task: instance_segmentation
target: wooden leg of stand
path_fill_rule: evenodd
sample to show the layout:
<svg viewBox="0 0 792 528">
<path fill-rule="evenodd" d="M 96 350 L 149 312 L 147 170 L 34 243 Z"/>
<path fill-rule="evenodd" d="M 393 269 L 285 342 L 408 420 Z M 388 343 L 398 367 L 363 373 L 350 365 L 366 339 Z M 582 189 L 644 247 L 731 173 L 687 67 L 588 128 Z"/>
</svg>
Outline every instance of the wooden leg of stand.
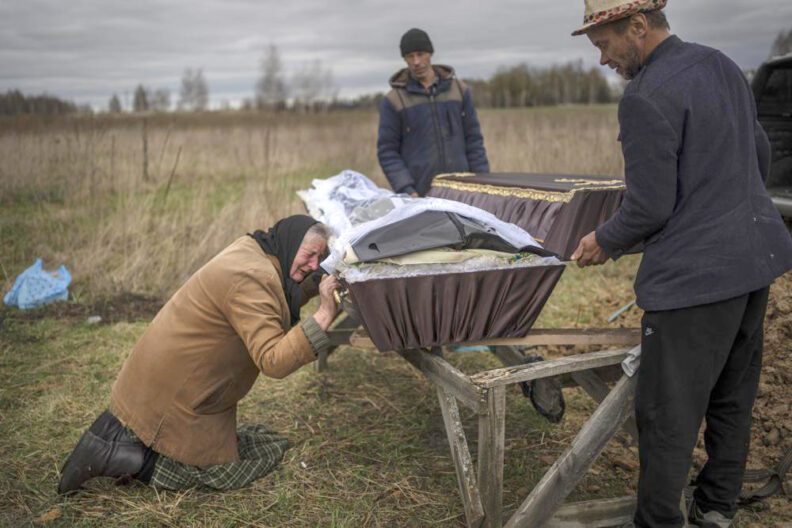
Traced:
<svg viewBox="0 0 792 528">
<path fill-rule="evenodd" d="M 632 411 L 635 385 L 638 376 L 631 377 L 623 376 L 585 424 L 571 445 L 552 466 L 507 523 L 506 528 L 529 527 L 540 527 L 551 518 L 577 484 L 612 437 L 620 428 Z"/>
<path fill-rule="evenodd" d="M 486 403 L 479 417 L 478 479 L 485 516 L 483 526 L 487 528 L 500 528 L 502 524 L 502 502 L 505 428 L 505 387 L 499 386 L 487 390 L 484 396 Z"/>
<path fill-rule="evenodd" d="M 572 372 L 570 375 L 577 384 L 598 403 L 601 403 L 608 395 L 610 388 L 604 380 L 593 370 Z M 625 422 L 623 428 L 633 439 L 636 444 L 638 443 L 638 432 L 636 423 L 632 412 Z"/>
<path fill-rule="evenodd" d="M 484 518 L 484 513 L 477 481 L 466 438 L 460 417 L 456 398 L 438 385 L 437 392 L 446 432 L 457 475 L 457 480 L 463 504 L 468 528 L 478 528 Z"/>
<path fill-rule="evenodd" d="M 327 370 L 328 363 L 327 359 L 329 354 L 329 350 L 323 350 L 325 351 L 320 351 L 317 357 L 316 366 L 316 372 L 322 372 Z"/>
</svg>

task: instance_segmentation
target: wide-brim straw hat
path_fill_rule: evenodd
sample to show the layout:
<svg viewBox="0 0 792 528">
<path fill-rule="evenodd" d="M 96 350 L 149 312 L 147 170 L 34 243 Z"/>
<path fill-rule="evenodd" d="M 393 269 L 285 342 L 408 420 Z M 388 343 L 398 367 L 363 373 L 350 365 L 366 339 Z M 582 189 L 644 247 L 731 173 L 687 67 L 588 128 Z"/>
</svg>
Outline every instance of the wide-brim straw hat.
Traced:
<svg viewBox="0 0 792 528">
<path fill-rule="evenodd" d="M 572 33 L 573 36 L 581 35 L 594 27 L 602 25 L 643 12 L 651 11 L 664 8 L 668 0 L 584 0 L 585 6 L 584 25 L 580 28 Z"/>
</svg>

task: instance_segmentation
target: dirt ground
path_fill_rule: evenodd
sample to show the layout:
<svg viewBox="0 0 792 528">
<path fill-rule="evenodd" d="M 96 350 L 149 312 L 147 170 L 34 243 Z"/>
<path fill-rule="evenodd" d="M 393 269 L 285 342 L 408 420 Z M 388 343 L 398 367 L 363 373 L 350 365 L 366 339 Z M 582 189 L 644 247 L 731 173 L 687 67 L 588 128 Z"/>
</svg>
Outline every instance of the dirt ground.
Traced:
<svg viewBox="0 0 792 528">
<path fill-rule="evenodd" d="M 792 273 L 787 273 L 771 287 L 765 326 L 765 344 L 763 368 L 758 394 L 753 413 L 754 419 L 748 468 L 752 469 L 773 468 L 792 447 L 792 400 L 790 396 L 790 384 L 792 384 L 792 334 Z M 789 521 L 783 525 L 792 528 L 792 502 L 788 497 L 774 497 L 767 501 L 767 507 L 777 515 L 782 515 Z M 695 453 L 697 464 L 705 460 L 703 450 L 699 447 Z M 785 488 L 789 492 L 792 488 L 792 470 L 787 474 Z"/>
<path fill-rule="evenodd" d="M 89 304 L 74 302 L 59 302 L 51 304 L 32 310 L 0 311 L 0 327 L 4 313 L 9 314 L 15 319 L 22 321 L 34 321 L 48 318 L 78 322 L 90 318 L 98 317 L 97 324 L 111 324 L 119 322 L 131 322 L 152 319 L 163 305 L 163 301 L 155 297 L 132 293 L 122 293 L 116 296 L 101 298 L 94 302 Z"/>
<path fill-rule="evenodd" d="M 792 285 L 792 273 L 788 273 L 776 281 L 771 287 L 765 323 L 765 343 L 762 372 L 757 398 L 754 406 L 751 444 L 747 466 L 749 470 L 773 469 L 792 447 L 792 401 L 789 388 L 792 383 Z M 788 494 L 792 488 L 792 470 L 786 476 L 784 487 L 788 495 L 781 494 L 745 507 L 760 518 L 769 513 L 784 520 L 775 527 L 792 528 L 792 503 Z M 631 476 L 631 486 L 637 485 L 637 463 L 635 447 L 627 448 L 614 443 L 607 448 L 604 454 L 605 461 L 615 470 Z M 707 460 L 702 436 L 694 451 L 692 475 L 696 474 Z M 756 483 L 745 483 L 744 490 L 754 490 L 767 482 L 763 481 Z M 743 525 L 750 528 L 767 525 L 748 523 Z M 626 452 L 629 448 L 633 456 Z"/>
</svg>

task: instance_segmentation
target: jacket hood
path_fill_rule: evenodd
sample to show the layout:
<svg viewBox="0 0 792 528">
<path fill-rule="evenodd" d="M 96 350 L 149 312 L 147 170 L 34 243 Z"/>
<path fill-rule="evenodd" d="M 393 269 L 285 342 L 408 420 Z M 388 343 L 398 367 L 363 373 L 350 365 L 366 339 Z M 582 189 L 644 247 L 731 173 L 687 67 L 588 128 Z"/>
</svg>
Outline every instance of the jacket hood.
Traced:
<svg viewBox="0 0 792 528">
<path fill-rule="evenodd" d="M 406 88 L 410 81 L 413 80 L 410 74 L 409 69 L 405 67 L 401 69 L 391 76 L 389 83 L 391 87 L 395 89 L 400 88 Z M 432 66 L 440 81 L 451 79 L 455 78 L 455 71 L 451 66 L 437 64 Z"/>
</svg>

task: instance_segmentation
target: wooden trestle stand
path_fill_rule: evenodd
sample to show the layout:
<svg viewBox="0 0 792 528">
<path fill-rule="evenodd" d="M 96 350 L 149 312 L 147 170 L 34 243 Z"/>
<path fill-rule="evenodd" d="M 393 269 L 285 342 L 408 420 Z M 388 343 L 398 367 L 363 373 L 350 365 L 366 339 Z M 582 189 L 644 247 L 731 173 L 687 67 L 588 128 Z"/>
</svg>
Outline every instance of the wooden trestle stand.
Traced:
<svg viewBox="0 0 792 528">
<path fill-rule="evenodd" d="M 507 385 L 549 377 L 563 376 L 565 386 L 579 386 L 600 404 L 572 442 L 550 468 L 522 503 L 505 522 L 507 528 L 535 528 L 543 526 L 557 528 L 616 526 L 631 521 L 635 506 L 635 498 L 629 497 L 564 504 L 565 500 L 613 436 L 623 428 L 637 440 L 637 431 L 632 417 L 634 392 L 637 376 L 629 377 L 621 373 L 620 364 L 631 348 L 640 342 L 639 329 L 587 329 L 541 330 L 537 329 L 520 339 L 494 339 L 470 344 L 494 346 L 496 354 L 506 366 L 468 376 L 445 361 L 439 349 L 427 350 L 414 349 L 397 352 L 426 376 L 436 387 L 441 411 L 454 463 L 468 527 L 504 527 L 504 514 L 502 501 L 505 427 L 505 393 Z M 615 348 L 523 365 L 523 354 L 514 347 L 533 345 L 599 345 Z M 346 317 L 337 322 L 330 332 L 331 346 L 373 347 L 373 343 L 351 318 Z M 478 413 L 478 455 L 476 465 L 472 459 L 460 418 L 458 402 Z M 317 368 L 322 371 L 327 364 L 327 354 L 319 357 Z M 616 380 L 612 387 L 607 384 L 608 380 Z"/>
</svg>

